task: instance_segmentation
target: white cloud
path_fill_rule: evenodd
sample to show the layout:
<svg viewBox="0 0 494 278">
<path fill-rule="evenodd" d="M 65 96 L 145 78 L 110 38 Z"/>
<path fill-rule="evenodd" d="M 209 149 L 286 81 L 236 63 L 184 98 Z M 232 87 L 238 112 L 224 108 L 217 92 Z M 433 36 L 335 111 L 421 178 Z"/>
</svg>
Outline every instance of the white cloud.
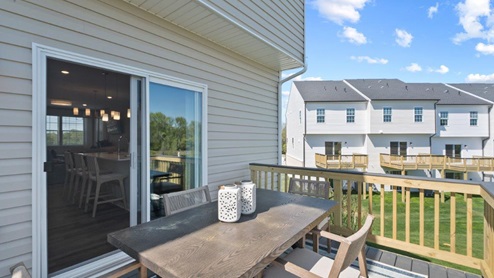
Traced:
<svg viewBox="0 0 494 278">
<path fill-rule="evenodd" d="M 462 26 L 465 32 L 456 34 L 452 41 L 457 44 L 473 38 L 478 38 L 490 40 L 494 39 L 494 24 L 493 24 L 494 15 L 491 14 L 490 5 L 490 0 L 466 0 L 457 4 L 456 9 L 458 13 L 459 18 L 459 22 Z M 486 16 L 486 21 L 491 29 L 485 29 L 482 21 Z"/>
<path fill-rule="evenodd" d="M 476 50 L 482 54 L 487 55 L 494 55 L 494 44 L 490 44 L 478 43 L 475 48 Z"/>
<path fill-rule="evenodd" d="M 411 34 L 406 31 L 402 29 L 395 29 L 396 40 L 395 40 L 397 44 L 403 47 L 410 47 L 413 37 Z"/>
<path fill-rule="evenodd" d="M 428 16 L 429 18 L 433 18 L 434 14 L 438 12 L 439 3 L 435 3 L 437 4 L 434 6 L 429 7 L 428 12 Z"/>
<path fill-rule="evenodd" d="M 388 60 L 383 58 L 372 58 L 368 56 L 351 56 L 350 58 L 359 62 L 364 62 L 364 61 L 370 64 L 387 64 L 388 62 Z"/>
<path fill-rule="evenodd" d="M 345 22 L 349 22 L 354 23 L 358 22 L 360 18 L 360 14 L 359 10 L 362 10 L 367 2 L 370 2 L 370 0 L 314 0 L 311 4 L 317 9 L 322 16 L 331 21 L 341 25 Z"/>
<path fill-rule="evenodd" d="M 320 81 L 323 79 L 320 77 L 308 77 L 298 76 L 294 78 L 293 81 Z"/>
<path fill-rule="evenodd" d="M 442 74 L 445 74 L 449 72 L 449 68 L 447 66 L 443 65 L 442 65 L 437 69 L 429 68 L 428 71 L 430 72 L 434 72 Z"/>
<path fill-rule="evenodd" d="M 478 83 L 493 83 L 494 81 L 494 73 L 489 75 L 475 74 L 469 74 L 466 79 L 467 82 Z"/>
<path fill-rule="evenodd" d="M 411 63 L 409 66 L 405 67 L 406 70 L 410 72 L 418 72 L 422 71 L 422 67 L 416 63 Z"/>
<path fill-rule="evenodd" d="M 343 26 L 343 33 L 339 36 L 346 39 L 351 43 L 359 45 L 368 43 L 367 42 L 367 39 L 364 34 L 359 32 L 354 28 L 345 26 L 344 28 Z"/>
</svg>

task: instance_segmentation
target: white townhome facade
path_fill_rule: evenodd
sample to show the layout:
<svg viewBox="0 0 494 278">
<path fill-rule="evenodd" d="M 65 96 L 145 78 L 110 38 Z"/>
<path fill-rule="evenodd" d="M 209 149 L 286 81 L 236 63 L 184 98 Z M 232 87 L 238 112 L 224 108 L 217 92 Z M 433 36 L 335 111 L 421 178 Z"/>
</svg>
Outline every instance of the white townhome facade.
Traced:
<svg viewBox="0 0 494 278">
<path fill-rule="evenodd" d="M 149 220 L 150 148 L 148 139 L 150 114 L 154 106 L 168 103 L 159 99 L 159 90 L 167 88 L 191 97 L 196 127 L 194 137 L 194 180 L 187 187 L 209 185 L 214 198 L 218 185 L 249 178 L 249 162 L 278 163 L 281 159 L 281 146 L 279 138 L 281 131 L 281 71 L 305 66 L 305 30 L 304 0 L 242 2 L 197 0 L 183 1 L 120 0 L 84 1 L 3 1 L 0 7 L 0 151 L 0 277 L 9 277 L 9 267 L 22 261 L 30 268 L 34 277 L 84 277 L 109 270 L 130 260 L 120 252 L 111 252 L 102 256 L 86 258 L 67 268 L 50 270 L 48 263 L 53 256 L 68 257 L 75 254 L 61 252 L 48 240 L 51 222 L 48 198 L 52 198 L 42 164 L 47 160 L 47 131 L 62 138 L 63 125 L 54 124 L 54 130 L 47 130 L 53 125 L 46 119 L 65 120 L 77 108 L 81 111 L 88 109 L 91 116 L 74 118 L 78 130 L 84 130 L 83 144 L 77 146 L 77 152 L 84 152 L 104 141 L 116 147 L 118 136 L 110 134 L 104 119 L 95 115 L 105 107 L 76 106 L 79 97 L 88 93 L 95 96 L 103 91 L 107 96 L 111 86 L 116 87 L 116 93 L 127 97 L 127 106 L 120 111 L 127 123 L 115 128 L 121 138 L 127 136 L 130 165 L 127 181 L 130 197 L 126 223 L 131 225 Z M 84 82 L 65 82 L 56 64 L 84 70 L 96 76 Z M 57 94 L 60 105 L 68 105 L 60 116 L 50 114 L 56 104 L 50 94 Z M 50 87 L 52 83 L 62 84 L 60 92 Z M 76 78 L 74 71 L 65 78 Z M 91 246 L 92 242 L 84 241 L 81 245 Z M 100 246 L 105 245 L 106 239 L 104 235 Z M 114 76 L 122 77 L 124 85 Z M 113 81 L 107 85 L 106 76 Z M 59 151 L 69 147 L 60 145 Z"/>
<path fill-rule="evenodd" d="M 483 146 L 489 136 L 489 111 L 491 103 L 451 88 L 443 84 L 431 83 L 405 83 L 396 79 L 356 79 L 339 81 L 312 81 L 294 82 L 290 96 L 287 111 L 287 164 L 316 167 L 316 154 L 328 155 L 327 161 L 339 159 L 329 155 L 341 155 L 341 161 L 349 161 L 356 154 L 366 155 L 368 160 L 366 167 L 349 167 L 379 173 L 406 173 L 410 175 L 440 177 L 444 175 L 448 177 L 456 176 L 447 170 L 443 173 L 433 167 L 429 169 L 411 167 L 416 157 L 424 154 L 468 158 L 484 156 Z M 381 160 L 388 159 L 392 154 L 403 160 L 400 165 L 409 164 L 408 168 L 387 167 Z M 482 178 L 482 174 L 477 172 L 468 172 L 468 178 L 478 180 Z M 341 164 L 334 164 L 331 168 L 345 168 Z M 324 123 L 320 115 L 325 115 Z"/>
</svg>

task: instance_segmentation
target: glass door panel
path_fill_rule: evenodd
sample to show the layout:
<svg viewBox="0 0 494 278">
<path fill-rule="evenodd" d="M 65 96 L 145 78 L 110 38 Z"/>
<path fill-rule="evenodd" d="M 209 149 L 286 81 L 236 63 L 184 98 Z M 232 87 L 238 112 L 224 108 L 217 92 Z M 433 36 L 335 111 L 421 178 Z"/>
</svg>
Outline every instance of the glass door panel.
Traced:
<svg viewBox="0 0 494 278">
<path fill-rule="evenodd" d="M 156 82 L 150 82 L 149 87 L 149 145 L 150 167 L 151 219 L 164 216 L 164 210 L 162 202 L 162 194 L 189 189 L 201 186 L 202 174 L 202 120 L 202 92 L 178 87 Z"/>
</svg>

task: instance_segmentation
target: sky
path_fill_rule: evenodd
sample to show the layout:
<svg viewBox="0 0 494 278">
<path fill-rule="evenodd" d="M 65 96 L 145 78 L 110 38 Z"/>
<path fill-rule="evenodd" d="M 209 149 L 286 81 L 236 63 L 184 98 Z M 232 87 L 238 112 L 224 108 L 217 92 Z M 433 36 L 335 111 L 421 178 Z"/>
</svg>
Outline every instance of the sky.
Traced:
<svg viewBox="0 0 494 278">
<path fill-rule="evenodd" d="M 293 80 L 328 80 L 386 78 L 397 78 L 405 82 L 462 83 L 494 83 L 494 0 L 468 0 L 446 1 L 412 0 L 306 0 L 306 56 L 307 72 Z M 283 115 L 285 114 L 290 88 L 293 82 L 289 81 L 283 85 Z M 285 77 L 301 69 L 283 72 Z"/>
</svg>

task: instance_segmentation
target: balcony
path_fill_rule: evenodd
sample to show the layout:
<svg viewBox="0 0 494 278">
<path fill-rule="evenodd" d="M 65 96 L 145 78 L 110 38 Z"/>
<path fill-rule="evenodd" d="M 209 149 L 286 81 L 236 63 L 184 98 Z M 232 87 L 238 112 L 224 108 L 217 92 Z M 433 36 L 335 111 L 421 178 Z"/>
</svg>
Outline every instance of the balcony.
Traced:
<svg viewBox="0 0 494 278">
<path fill-rule="evenodd" d="M 443 171 L 448 170 L 462 172 L 471 172 L 494 171 L 494 157 L 482 157 L 462 158 L 455 158 L 442 155 L 424 154 L 400 156 L 401 155 L 380 154 L 380 166 L 403 171 L 408 170 L 417 170 L 426 169 L 430 170 L 434 169 Z"/>
<path fill-rule="evenodd" d="M 365 170 L 368 164 L 368 156 L 364 154 L 340 155 L 325 155 L 316 153 L 315 155 L 316 167 L 326 169 L 357 169 L 359 168 Z"/>
<path fill-rule="evenodd" d="M 494 277 L 494 184 L 463 181 L 412 177 L 408 176 L 404 178 L 399 176 L 356 172 L 259 164 L 250 164 L 251 178 L 260 188 L 282 191 L 286 191 L 291 177 L 318 180 L 326 180 L 332 182 L 334 193 L 333 198 L 339 203 L 332 215 L 331 231 L 347 235 L 353 233 L 362 225 L 366 215 L 370 213 L 376 216 L 372 233 L 368 237 L 368 242 L 418 255 L 428 259 L 437 259 L 480 271 L 484 277 Z M 445 192 L 446 203 L 440 202 L 440 192 Z M 434 192 L 433 197 L 426 197 L 425 190 Z M 344 190 L 346 185 L 354 185 L 355 190 Z M 400 200 L 404 194 L 404 203 Z M 457 198 L 462 194 L 466 198 Z"/>
</svg>

